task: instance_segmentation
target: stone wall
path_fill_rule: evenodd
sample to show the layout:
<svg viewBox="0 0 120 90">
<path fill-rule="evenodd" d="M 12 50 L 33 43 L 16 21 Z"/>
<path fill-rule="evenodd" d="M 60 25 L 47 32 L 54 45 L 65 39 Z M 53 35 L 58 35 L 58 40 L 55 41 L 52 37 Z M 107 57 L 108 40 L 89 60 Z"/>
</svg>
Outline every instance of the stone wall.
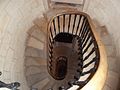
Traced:
<svg viewBox="0 0 120 90">
<path fill-rule="evenodd" d="M 7 83 L 17 81 L 21 83 L 21 87 L 20 90 L 28 90 L 27 83 L 26 85 L 26 80 L 24 76 L 24 56 L 25 42 L 27 35 L 26 33 L 29 28 L 33 25 L 32 21 L 37 17 L 41 17 L 44 10 L 44 8 L 42 0 L 0 0 L 0 71 L 2 72 L 2 76 L 0 76 L 0 80 L 5 82 Z"/>
<path fill-rule="evenodd" d="M 86 0 L 86 2 L 84 10 L 86 12 L 94 19 L 95 19 L 99 22 L 101 26 L 105 25 L 107 28 L 109 32 L 112 37 L 117 49 L 117 56 L 120 56 L 120 38 L 119 40 L 120 36 L 120 7 L 119 3 L 120 5 L 120 0 L 93 0 L 89 1 L 91 0 Z"/>
</svg>

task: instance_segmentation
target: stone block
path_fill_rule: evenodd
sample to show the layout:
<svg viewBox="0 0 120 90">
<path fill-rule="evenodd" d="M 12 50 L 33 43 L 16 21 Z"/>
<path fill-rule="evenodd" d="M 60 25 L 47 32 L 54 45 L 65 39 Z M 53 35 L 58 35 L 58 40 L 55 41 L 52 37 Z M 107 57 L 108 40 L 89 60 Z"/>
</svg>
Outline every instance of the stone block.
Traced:
<svg viewBox="0 0 120 90">
<path fill-rule="evenodd" d="M 26 57 L 25 60 L 25 66 L 29 66 L 34 65 L 36 66 L 45 65 L 47 64 L 47 61 L 45 59 L 32 57 Z"/>
<path fill-rule="evenodd" d="M 42 80 L 31 87 L 33 88 L 37 88 L 42 90 L 43 87 L 49 82 L 49 78 L 45 78 L 47 79 Z"/>
<path fill-rule="evenodd" d="M 47 67 L 45 66 L 30 66 L 26 68 L 26 73 L 25 71 L 26 75 L 27 76 L 34 75 L 35 74 L 45 72 L 47 71 Z"/>
<path fill-rule="evenodd" d="M 46 58 L 45 51 L 36 49 L 34 48 L 32 48 L 28 47 L 30 48 L 27 47 L 25 52 L 25 56 L 37 57 Z"/>
<path fill-rule="evenodd" d="M 27 43 L 27 46 L 30 47 L 31 47 L 42 50 L 44 49 L 44 43 L 32 37 L 30 37 Z"/>
<path fill-rule="evenodd" d="M 35 84 L 40 81 L 45 80 L 43 79 L 47 78 L 47 74 L 43 73 L 37 73 L 39 74 L 35 74 L 27 77 L 27 81 L 30 83 L 28 83 L 30 87 L 31 86 Z"/>
<path fill-rule="evenodd" d="M 35 25 L 36 26 L 33 26 L 30 30 L 30 32 L 28 32 L 30 35 L 39 40 L 43 42 L 45 42 L 46 38 L 46 35 L 40 30 L 43 28 L 39 28 L 39 27 Z M 45 28 L 44 27 L 44 29 L 45 29 Z"/>
</svg>

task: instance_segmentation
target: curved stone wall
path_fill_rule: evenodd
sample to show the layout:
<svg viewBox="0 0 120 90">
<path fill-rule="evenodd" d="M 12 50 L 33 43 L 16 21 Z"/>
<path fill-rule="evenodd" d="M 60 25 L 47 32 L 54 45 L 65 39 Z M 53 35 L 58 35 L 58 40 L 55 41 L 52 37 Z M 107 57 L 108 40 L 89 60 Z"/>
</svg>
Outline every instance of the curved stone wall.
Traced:
<svg viewBox="0 0 120 90">
<path fill-rule="evenodd" d="M 26 32 L 32 25 L 32 21 L 37 17 L 41 17 L 44 10 L 44 8 L 42 0 L 0 0 L 0 70 L 2 73 L 2 75 L 0 77 L 0 81 L 2 81 L 8 83 L 16 81 L 20 82 L 21 84 L 20 90 L 29 90 L 27 86 L 25 77 L 24 76 L 24 54 L 25 44 L 25 40 L 27 36 Z"/>
</svg>

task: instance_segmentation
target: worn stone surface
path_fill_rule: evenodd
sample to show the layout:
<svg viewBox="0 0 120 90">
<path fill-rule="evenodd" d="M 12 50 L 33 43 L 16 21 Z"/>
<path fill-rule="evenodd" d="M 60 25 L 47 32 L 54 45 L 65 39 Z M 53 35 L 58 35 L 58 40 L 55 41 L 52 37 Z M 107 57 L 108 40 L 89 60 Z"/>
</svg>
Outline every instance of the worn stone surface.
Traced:
<svg viewBox="0 0 120 90">
<path fill-rule="evenodd" d="M 26 67 L 33 65 L 35 66 L 46 65 L 46 61 L 47 62 L 45 59 L 34 57 L 26 57 L 25 60 L 25 66 L 28 66 Z"/>
<path fill-rule="evenodd" d="M 47 74 L 43 73 L 37 73 L 39 74 L 35 74 L 30 76 L 25 77 L 28 79 L 26 80 L 30 82 L 27 84 L 31 87 L 33 85 L 40 82 L 41 81 L 47 78 Z"/>
<path fill-rule="evenodd" d="M 46 79 L 42 80 L 39 82 L 31 86 L 34 88 L 35 87 L 36 89 L 36 87 L 40 89 L 38 90 L 44 90 L 42 89 L 46 84 L 52 83 L 48 81 L 50 81 L 49 78 L 44 78 Z M 48 82 L 49 82 L 50 83 L 48 83 Z"/>
<path fill-rule="evenodd" d="M 45 58 L 46 58 L 45 53 L 45 51 L 37 49 L 31 47 L 27 47 L 26 49 L 25 56 L 40 57 Z"/>
<path fill-rule="evenodd" d="M 46 24 L 47 22 L 45 22 L 43 23 L 43 21 L 41 20 L 39 22 L 42 22 L 43 24 L 41 24 L 41 27 L 40 26 L 38 27 L 37 25 L 35 25 L 34 26 L 30 28 L 30 30 L 28 31 L 28 33 L 31 36 L 41 41 L 41 42 L 45 42 L 46 39 L 46 36 L 43 30 L 45 30 L 46 31 L 47 28 L 46 27 L 48 26 Z M 36 22 L 37 23 L 37 22 Z M 45 23 L 45 24 L 44 24 Z M 44 27 L 43 26 L 44 26 Z M 47 32 L 46 33 L 47 33 Z"/>
<path fill-rule="evenodd" d="M 27 42 L 27 46 L 30 47 L 37 48 L 35 49 L 43 50 L 45 45 L 45 43 L 40 41 L 33 37 L 30 37 Z"/>
<path fill-rule="evenodd" d="M 46 72 L 47 71 L 47 67 L 43 65 L 39 66 L 30 66 L 26 68 L 26 72 L 25 70 L 26 76 L 28 76 L 34 74 L 41 73 L 42 72 Z"/>
</svg>

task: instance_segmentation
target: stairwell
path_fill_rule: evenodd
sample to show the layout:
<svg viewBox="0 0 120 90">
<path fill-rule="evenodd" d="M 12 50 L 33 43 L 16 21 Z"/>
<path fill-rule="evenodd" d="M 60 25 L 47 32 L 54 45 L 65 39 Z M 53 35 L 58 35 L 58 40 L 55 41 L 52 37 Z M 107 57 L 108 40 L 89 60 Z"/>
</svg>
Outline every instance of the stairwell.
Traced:
<svg viewBox="0 0 120 90">
<path fill-rule="evenodd" d="M 77 70 L 77 66 L 75 66 L 76 65 L 78 64 L 74 64 L 74 66 L 73 65 L 74 62 L 78 62 L 77 61 L 73 61 L 68 65 L 70 65 L 70 71 L 68 75 L 73 75 L 71 76 L 66 76 L 69 77 L 68 79 L 66 78 L 65 80 L 59 81 L 53 79 L 50 75 L 47 70 L 46 51 L 46 45 L 44 44 L 48 43 L 46 41 L 47 30 L 46 32 L 47 23 L 49 22 L 47 22 L 50 18 L 51 17 L 56 14 L 53 14 L 54 12 L 56 13 L 56 10 L 51 11 L 50 13 L 48 12 L 45 14 L 44 12 L 45 19 L 44 17 L 39 19 L 38 17 L 34 22 L 34 24 L 28 31 L 28 37 L 26 41 L 25 58 L 26 56 L 25 61 L 25 74 L 28 84 L 28 85 L 31 89 L 46 90 L 53 88 L 53 90 L 58 90 L 58 87 L 62 85 L 67 85 L 67 84 L 69 80 L 70 82 L 70 77 L 74 77 L 75 71 Z M 83 78 L 83 81 L 85 77 L 81 78 L 81 81 Z M 70 90 L 74 90 L 75 88 L 74 89 L 70 89 Z M 64 10 L 60 12 L 66 11 Z M 70 52 L 72 51 L 67 51 Z M 71 65 L 73 66 L 72 68 Z M 73 58 L 75 58 L 74 56 Z"/>
<path fill-rule="evenodd" d="M 33 19 L 33 24 L 27 25 L 24 27 L 32 26 L 28 31 L 26 36 L 25 27 L 21 32 L 25 32 L 24 34 L 22 33 L 19 35 L 20 34 L 17 30 L 22 28 L 18 25 L 24 26 L 23 22 L 22 22 L 17 25 L 14 23 L 13 27 L 16 26 L 20 27 L 15 29 L 14 31 L 13 28 L 9 26 L 7 27 L 11 29 L 6 30 L 5 28 L 7 25 L 10 19 L 10 16 L 14 16 L 15 13 L 8 12 L 10 11 L 12 5 L 14 6 L 16 4 L 15 3 L 11 5 L 11 2 L 9 6 L 8 2 L 10 1 L 8 0 L 6 0 L 0 7 L 1 12 L 3 12 L 3 17 L 4 15 L 5 17 L 1 20 L 5 21 L 5 23 L 3 22 L 1 23 L 0 21 L 1 26 L 0 24 L 0 45 L 1 43 L 0 50 L 0 56 L 1 64 L 0 64 L 2 68 L 1 70 L 3 71 L 3 76 L 1 76 L 1 80 L 6 80 L 4 81 L 9 82 L 13 80 L 18 80 L 14 78 L 19 78 L 19 81 L 23 82 L 22 83 L 21 87 L 22 86 L 21 90 L 29 90 L 30 87 L 30 89 L 35 90 L 47 90 L 48 88 L 51 90 L 51 85 L 54 90 L 57 90 L 58 85 L 61 85 L 61 81 L 60 83 L 54 80 L 49 74 L 47 70 L 46 48 L 46 44 L 47 26 L 48 22 L 52 16 L 56 15 L 57 13 L 69 11 L 76 11 L 79 9 L 71 7 L 69 8 L 63 7 L 58 10 L 59 6 L 59 4 L 57 9 L 54 7 L 47 11 L 47 13 L 44 12 L 43 15 L 45 17 L 41 17 L 42 15 L 38 16 L 34 21 Z M 109 33 L 106 27 L 107 26 L 102 26 L 95 20 L 93 20 L 95 25 L 96 30 L 105 46 L 107 54 L 108 70 L 108 72 L 105 84 L 103 90 L 120 90 L 119 84 L 120 82 L 119 66 L 118 59 L 120 59 L 116 57 L 117 51 L 116 53 L 116 48 L 112 39 L 113 39 Z M 21 53 L 19 49 L 23 49 L 24 47 L 21 46 L 21 47 L 17 49 L 16 48 L 14 53 L 15 55 L 14 60 L 11 59 L 13 55 L 14 47 L 16 47 L 22 43 L 23 43 L 24 40 L 27 35 L 27 38 L 25 43 L 25 55 L 24 66 L 22 66 L 21 60 L 23 60 L 23 58 L 22 57 L 18 59 L 18 56 L 22 53 L 24 53 L 22 50 Z M 21 67 L 19 66 L 23 67 L 25 66 L 24 70 L 25 78 L 23 74 L 21 74 L 23 68 L 22 67 L 19 72 L 18 69 Z M 25 16 L 26 13 L 24 11 L 20 10 L 20 13 L 23 12 L 23 14 L 20 18 L 21 20 L 21 17 Z M 9 38 L 10 37 L 13 36 L 15 37 L 12 37 L 12 41 L 13 42 L 9 43 Z M 1 9 L 1 7 L 3 8 L 8 4 L 8 6 L 6 10 Z M 37 6 L 37 4 L 33 4 L 34 8 L 35 7 Z M 29 18 L 26 18 L 29 22 L 32 22 L 28 20 L 31 17 L 27 17 Z M 15 21 L 16 18 L 15 17 L 12 21 L 12 22 Z M 2 15 L 2 14 L 0 14 L 0 20 Z M 20 39 L 22 36 L 22 34 L 24 38 Z M 16 1 L 18 5 L 19 1 Z M 19 38 L 19 40 L 15 38 L 21 37 Z M 10 44 L 10 46 L 8 49 L 8 45 Z M 71 74 L 74 74 L 74 72 L 71 72 Z M 17 66 L 18 62 L 20 64 Z M 18 16 L 20 15 L 17 12 Z M 27 85 L 26 84 L 25 80 L 26 82 L 27 80 Z M 77 67 L 73 67 L 74 69 Z M 76 89 L 72 89 L 70 90 L 74 90 Z M 27 87 L 28 84 L 29 88 Z M 40 6 L 41 4 L 40 2 L 40 5 L 38 4 Z M 15 6 L 16 8 L 17 6 L 17 5 Z M 36 10 L 39 11 L 39 10 L 40 9 Z M 4 30 L 2 29 L 3 27 L 4 29 Z M 17 42 L 21 41 L 20 42 L 20 43 Z M 33 8 L 33 7 L 29 7 L 32 8 Z M 16 32 L 18 33 L 13 33 Z M 13 41 L 15 40 L 16 42 Z M 16 53 L 17 50 L 17 55 Z M 22 77 L 22 81 L 21 79 Z"/>
<path fill-rule="evenodd" d="M 28 86 L 32 89 L 37 88 L 39 90 L 49 90 L 47 89 L 53 88 L 53 90 L 57 90 L 58 88 L 58 86 L 63 85 L 66 83 L 67 85 L 67 82 L 71 76 L 71 75 L 74 76 L 75 70 L 76 69 L 78 68 L 76 67 L 72 67 L 72 69 L 65 80 L 59 81 L 53 79 L 50 75 L 47 70 L 47 63 L 46 52 L 47 54 L 46 49 L 46 38 L 47 32 L 45 30 L 47 26 L 47 20 L 46 22 L 45 18 L 40 18 L 42 19 L 37 19 L 34 23 L 33 27 L 31 27 L 28 31 L 28 37 L 26 41 L 25 58 L 26 56 L 25 61 L 25 74 L 28 84 Z M 74 61 L 74 59 L 76 57 L 72 57 Z M 68 51 L 68 52 L 72 52 L 70 51 L 72 50 Z M 71 61 L 72 62 L 74 63 L 75 62 Z M 76 60 L 75 64 L 77 62 Z M 69 67 L 71 68 L 70 65 Z"/>
<path fill-rule="evenodd" d="M 44 17 L 39 19 L 37 18 L 35 22 L 34 20 L 34 23 L 33 28 L 32 26 L 28 32 L 28 36 L 29 35 L 26 42 L 26 46 L 25 57 L 26 55 L 25 64 L 26 67 L 25 72 L 26 76 L 29 87 L 33 88 L 37 88 L 39 90 L 47 90 L 47 88 L 52 88 L 50 87 L 51 85 L 54 90 L 57 90 L 57 86 L 55 85 L 58 85 L 56 81 L 52 79 L 50 75 L 48 74 L 47 69 L 46 62 L 47 64 L 46 58 L 46 54 L 45 56 L 46 50 L 46 46 L 45 48 L 46 40 L 46 31 L 45 29 L 47 26 L 46 22 L 47 24 L 46 16 L 47 16 L 46 14 L 44 19 Z M 104 44 L 107 52 L 108 64 L 108 72 L 106 81 L 103 90 L 118 90 L 119 76 L 119 69 L 117 63 L 116 52 L 114 44 L 112 41 L 112 39 L 105 26 L 100 26 L 98 22 L 95 20 L 93 20 L 95 25 L 95 27 L 98 33 L 101 38 L 101 40 Z M 112 83 L 110 83 L 114 81 L 116 82 Z"/>
</svg>

